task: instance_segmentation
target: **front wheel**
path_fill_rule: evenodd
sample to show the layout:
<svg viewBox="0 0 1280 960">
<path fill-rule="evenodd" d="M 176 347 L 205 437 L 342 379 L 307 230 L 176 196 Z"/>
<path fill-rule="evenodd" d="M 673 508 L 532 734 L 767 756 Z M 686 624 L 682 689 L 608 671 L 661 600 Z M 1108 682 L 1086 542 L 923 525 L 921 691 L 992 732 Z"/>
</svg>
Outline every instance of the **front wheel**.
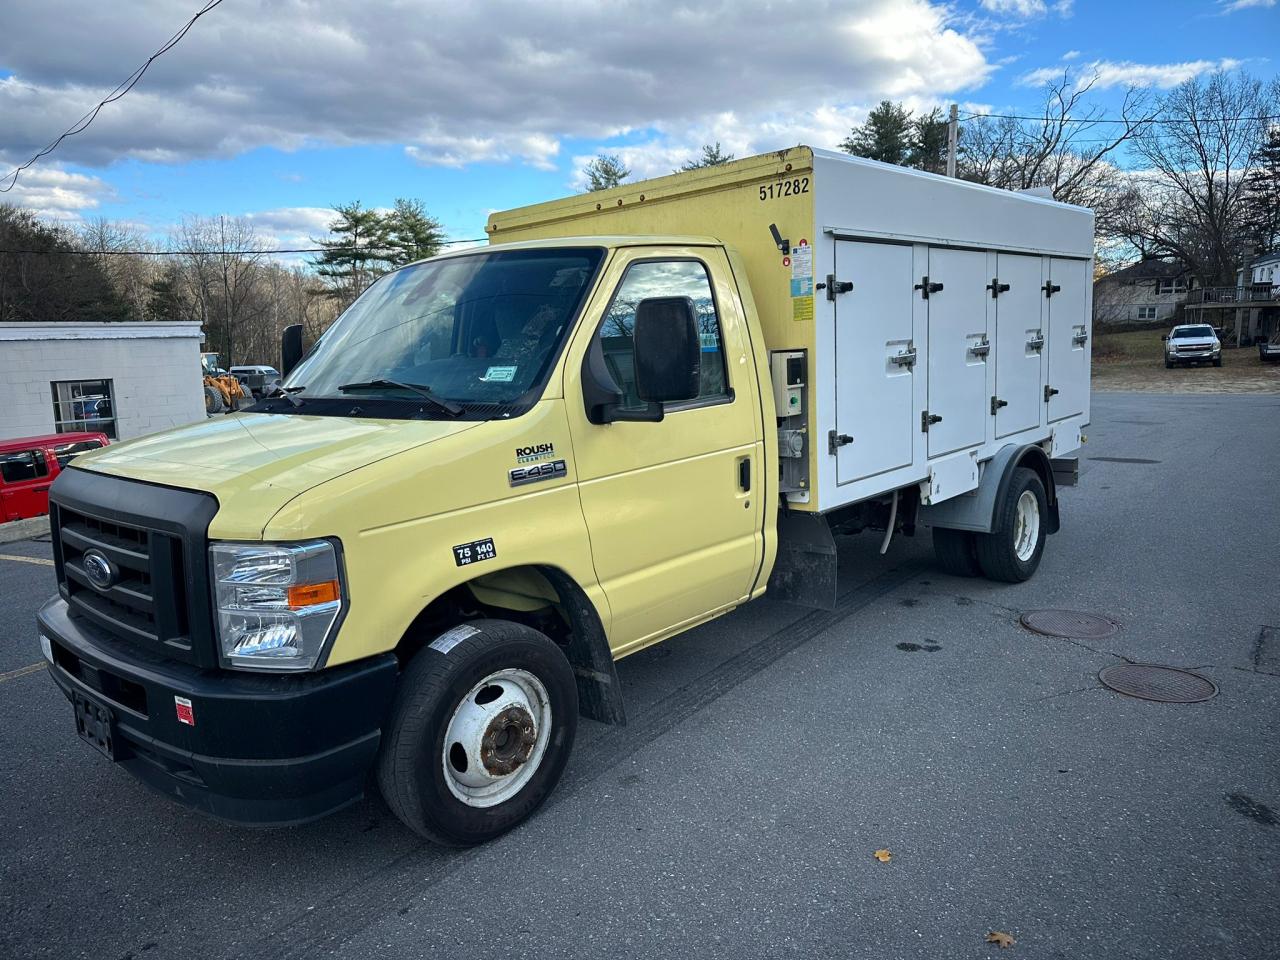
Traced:
<svg viewBox="0 0 1280 960">
<path fill-rule="evenodd" d="M 1213 359 L 1212 363 L 1214 367 L 1222 367 L 1222 361 L 1220 357 Z"/>
<path fill-rule="evenodd" d="M 454 627 L 423 648 L 405 668 L 378 758 L 377 773 L 382 794 L 396 816 L 417 833 L 445 846 L 466 846 L 486 842 L 515 826 L 532 814 L 553 790 L 565 767 L 576 734 L 578 707 L 575 679 L 567 659 L 552 640 L 532 628 L 506 621 L 480 620 Z"/>
<path fill-rule="evenodd" d="M 1043 484 L 1035 471 L 1020 466 L 1015 471 L 1001 503 L 997 505 L 995 532 L 976 536 L 976 554 L 983 573 L 989 579 L 1006 582 L 1023 582 L 1034 574 L 1041 560 L 1046 539 L 1047 498 Z"/>
</svg>

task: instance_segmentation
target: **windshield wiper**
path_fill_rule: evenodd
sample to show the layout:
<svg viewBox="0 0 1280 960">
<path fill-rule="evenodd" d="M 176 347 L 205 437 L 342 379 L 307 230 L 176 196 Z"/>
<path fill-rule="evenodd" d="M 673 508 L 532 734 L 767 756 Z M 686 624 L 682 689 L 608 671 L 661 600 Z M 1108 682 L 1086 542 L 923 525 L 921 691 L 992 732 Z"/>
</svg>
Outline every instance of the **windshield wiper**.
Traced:
<svg viewBox="0 0 1280 960">
<path fill-rule="evenodd" d="M 284 387 L 277 384 L 273 388 L 272 392 L 266 395 L 263 399 L 271 399 L 280 397 L 288 401 L 292 406 L 297 407 L 304 405 L 304 401 L 292 395 L 306 390 L 306 386 L 296 386 Z"/>
<path fill-rule="evenodd" d="M 436 407 L 445 411 L 453 416 L 461 415 L 464 411 L 463 407 L 452 401 L 434 395 L 428 385 L 415 384 L 383 378 L 362 382 L 356 382 L 339 385 L 337 389 L 342 392 L 346 392 L 354 390 L 375 389 L 390 387 L 410 391 L 422 397 Z"/>
</svg>

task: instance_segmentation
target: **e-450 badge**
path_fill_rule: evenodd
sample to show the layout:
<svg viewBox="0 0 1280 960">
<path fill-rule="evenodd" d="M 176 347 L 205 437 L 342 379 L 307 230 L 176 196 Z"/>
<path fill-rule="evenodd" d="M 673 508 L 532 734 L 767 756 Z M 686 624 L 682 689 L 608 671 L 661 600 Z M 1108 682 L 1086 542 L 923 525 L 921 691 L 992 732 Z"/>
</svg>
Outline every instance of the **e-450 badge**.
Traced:
<svg viewBox="0 0 1280 960">
<path fill-rule="evenodd" d="M 564 459 L 523 467 L 514 468 L 509 471 L 509 483 L 513 487 L 541 481 L 561 478 L 567 475 L 567 465 Z"/>
</svg>

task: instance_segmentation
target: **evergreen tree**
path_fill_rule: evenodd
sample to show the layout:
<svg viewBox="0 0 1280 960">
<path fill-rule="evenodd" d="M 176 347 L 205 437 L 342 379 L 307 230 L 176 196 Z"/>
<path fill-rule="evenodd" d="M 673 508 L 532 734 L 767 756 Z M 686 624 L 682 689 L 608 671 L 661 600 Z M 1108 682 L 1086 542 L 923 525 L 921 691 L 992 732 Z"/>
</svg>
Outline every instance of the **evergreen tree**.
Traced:
<svg viewBox="0 0 1280 960">
<path fill-rule="evenodd" d="M 720 144 L 719 140 L 713 145 L 703 144 L 700 157 L 686 162 L 677 170 L 672 172 L 686 172 L 706 167 L 722 165 L 735 159 L 734 154 L 722 152 Z"/>
<path fill-rule="evenodd" d="M 585 167 L 584 172 L 588 179 L 588 186 L 586 192 L 594 192 L 615 187 L 622 183 L 631 173 L 630 169 L 624 166 L 619 156 L 615 155 L 599 155 Z"/>
<path fill-rule="evenodd" d="M 948 121 L 939 108 L 935 108 L 928 113 L 911 119 L 910 126 L 911 142 L 907 162 L 907 166 L 933 173 L 942 174 L 946 173 L 948 142 Z"/>
<path fill-rule="evenodd" d="M 848 138 L 840 144 L 840 148 L 853 155 L 898 165 L 908 165 L 915 145 L 915 138 L 910 112 L 886 99 L 870 112 L 865 123 L 852 129 Z"/>
<path fill-rule="evenodd" d="M 394 266 L 399 266 L 432 256 L 439 252 L 445 238 L 442 224 L 436 219 L 428 215 L 421 200 L 397 199 L 394 207 L 382 220 L 388 262 Z"/>
<path fill-rule="evenodd" d="M 1280 126 L 1272 126 L 1268 132 L 1266 143 L 1260 149 L 1254 166 L 1247 176 L 1242 215 L 1254 246 L 1268 253 L 1280 249 Z"/>
<path fill-rule="evenodd" d="M 312 262 L 318 275 L 326 280 L 330 296 L 348 304 L 356 299 L 384 270 L 383 264 L 386 259 L 387 233 L 383 218 L 377 211 L 364 208 L 360 201 L 334 206 L 336 217 L 329 225 L 330 238 L 312 241 L 324 249 Z"/>
</svg>

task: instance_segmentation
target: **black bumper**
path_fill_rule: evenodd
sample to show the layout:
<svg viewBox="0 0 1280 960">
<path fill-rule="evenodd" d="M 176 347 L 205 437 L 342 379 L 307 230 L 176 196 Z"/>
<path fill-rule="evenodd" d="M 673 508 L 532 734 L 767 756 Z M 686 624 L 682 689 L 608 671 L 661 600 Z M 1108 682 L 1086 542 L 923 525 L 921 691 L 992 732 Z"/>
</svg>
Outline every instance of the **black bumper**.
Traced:
<svg viewBox="0 0 1280 960">
<path fill-rule="evenodd" d="M 54 597 L 36 614 L 39 631 L 50 640 L 54 659 L 49 672 L 70 701 L 75 693 L 108 707 L 113 717 L 115 759 L 127 770 L 158 791 L 217 818 L 241 824 L 284 825 L 317 819 L 361 798 L 390 706 L 397 677 L 397 661 L 390 653 L 315 673 L 279 676 L 210 670 L 161 658 L 111 638 L 83 618 L 69 616 L 67 602 Z M 175 696 L 190 700 L 195 726 L 178 722 Z"/>
</svg>

